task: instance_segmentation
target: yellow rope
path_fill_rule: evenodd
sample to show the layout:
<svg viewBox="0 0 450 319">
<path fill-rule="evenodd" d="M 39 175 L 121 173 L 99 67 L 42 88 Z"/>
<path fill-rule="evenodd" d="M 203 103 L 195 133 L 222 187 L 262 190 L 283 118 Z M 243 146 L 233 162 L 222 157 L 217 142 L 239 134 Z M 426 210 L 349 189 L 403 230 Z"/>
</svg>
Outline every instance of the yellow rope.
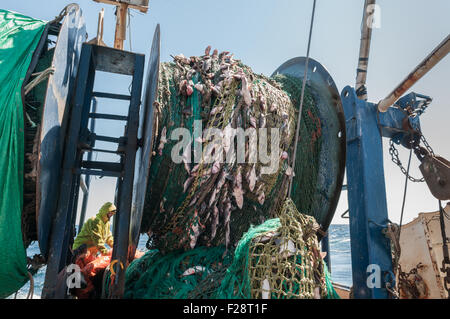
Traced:
<svg viewBox="0 0 450 319">
<path fill-rule="evenodd" d="M 263 234 L 253 239 L 249 249 L 249 276 L 251 283 L 251 298 L 291 298 L 310 299 L 318 297 L 316 289 L 323 298 L 327 295 L 324 271 L 324 264 L 320 254 L 320 250 L 315 231 L 320 227 L 313 217 L 301 214 L 296 208 L 291 199 L 287 197 L 281 210 L 278 215 L 282 226 L 276 231 Z"/>
</svg>

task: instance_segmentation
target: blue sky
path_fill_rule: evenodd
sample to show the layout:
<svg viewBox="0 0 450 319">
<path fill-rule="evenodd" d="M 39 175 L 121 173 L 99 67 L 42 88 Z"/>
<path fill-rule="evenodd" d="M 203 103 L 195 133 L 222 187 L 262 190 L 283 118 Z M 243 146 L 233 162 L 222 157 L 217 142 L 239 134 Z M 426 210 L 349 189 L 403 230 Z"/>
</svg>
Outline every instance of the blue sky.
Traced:
<svg viewBox="0 0 450 319">
<path fill-rule="evenodd" d="M 277 67 L 290 58 L 305 55 L 312 0 L 234 0 L 222 1 L 200 0 L 185 1 L 179 0 L 150 0 L 148 14 L 131 11 L 131 47 L 133 51 L 148 54 L 156 24 L 161 23 L 161 61 L 170 61 L 170 54 L 200 55 L 206 46 L 230 51 L 256 72 L 270 75 Z M 374 29 L 367 82 L 369 101 L 376 102 L 385 97 L 426 55 L 450 33 L 450 0 L 377 0 L 380 7 L 380 28 Z M 354 86 L 359 46 L 361 19 L 364 0 L 318 0 L 310 56 L 319 61 L 329 70 L 340 92 L 346 85 Z M 421 119 L 423 133 L 437 154 L 450 159 L 450 131 L 448 123 L 450 116 L 450 56 L 448 56 L 413 87 L 412 91 L 433 97 L 433 102 Z M 90 40 L 96 33 L 98 12 L 105 7 L 104 41 L 112 46 L 114 34 L 114 7 L 87 0 L 70 1 L 66 0 L 1 0 L 1 7 L 45 20 L 52 20 L 67 3 L 77 2 L 82 8 Z M 389 216 L 395 222 L 399 221 L 404 182 L 404 174 L 390 161 L 386 138 L 384 142 L 384 158 Z M 420 212 L 437 210 L 437 202 L 424 184 L 419 185 L 409 183 L 404 222 L 410 221 Z M 105 178 L 92 181 L 92 192 L 88 207 L 88 215 L 94 215 L 103 202 L 112 199 L 116 185 L 112 179 Z M 129 80 L 123 77 L 110 77 L 100 74 L 97 78 L 97 89 L 113 91 L 119 93 L 128 91 Z M 109 123 L 106 125 L 98 124 L 98 134 L 120 135 L 121 128 Z M 338 216 L 347 209 L 347 194 L 343 191 L 333 223 L 346 223 Z M 120 114 L 126 106 L 101 100 L 98 108 Z M 413 175 L 420 176 L 417 159 L 413 158 L 411 171 Z M 408 152 L 400 149 L 400 157 L 406 165 Z M 128 38 L 125 43 L 125 49 L 130 50 Z"/>
</svg>

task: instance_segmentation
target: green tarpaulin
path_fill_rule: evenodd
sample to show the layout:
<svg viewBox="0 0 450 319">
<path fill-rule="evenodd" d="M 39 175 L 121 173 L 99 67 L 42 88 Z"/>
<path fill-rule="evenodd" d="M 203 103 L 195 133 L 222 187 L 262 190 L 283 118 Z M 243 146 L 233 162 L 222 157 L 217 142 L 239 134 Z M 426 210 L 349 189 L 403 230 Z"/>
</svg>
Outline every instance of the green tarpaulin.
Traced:
<svg viewBox="0 0 450 319">
<path fill-rule="evenodd" d="M 38 20 L 13 12 L 0 9 L 0 298 L 5 298 L 16 291 L 27 282 L 26 253 L 23 242 L 21 227 L 21 214 L 23 202 L 23 177 L 24 155 L 24 117 L 21 91 L 24 79 L 34 52 L 44 30 L 46 22 Z"/>
</svg>

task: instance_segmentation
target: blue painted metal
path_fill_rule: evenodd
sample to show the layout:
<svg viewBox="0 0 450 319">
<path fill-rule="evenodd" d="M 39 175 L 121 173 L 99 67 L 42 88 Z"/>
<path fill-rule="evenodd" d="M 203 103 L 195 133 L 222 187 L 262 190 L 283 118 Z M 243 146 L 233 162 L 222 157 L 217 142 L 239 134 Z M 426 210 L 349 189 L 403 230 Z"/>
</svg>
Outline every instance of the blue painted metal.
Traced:
<svg viewBox="0 0 450 319">
<path fill-rule="evenodd" d="M 115 270 L 116 274 L 109 291 L 113 297 L 121 297 L 123 293 L 125 270 L 130 260 L 129 248 L 131 208 L 135 161 L 135 157 L 138 146 L 137 134 L 139 122 L 139 112 L 144 63 L 144 55 L 83 43 L 74 101 L 71 111 L 66 140 L 58 204 L 55 217 L 53 221 L 48 261 L 43 292 L 43 298 L 54 298 L 58 274 L 68 263 L 71 257 L 70 250 L 75 234 L 75 224 L 81 175 L 113 176 L 118 178 L 117 183 L 120 195 L 116 197 L 117 212 L 115 222 L 114 244 L 112 258 L 118 261 L 117 265 L 124 265 Z M 120 117 L 107 114 L 99 114 L 94 111 L 90 112 L 95 75 L 98 70 L 114 73 L 132 75 L 132 85 L 128 112 L 127 116 Z M 100 139 L 117 142 L 117 151 L 111 151 L 121 156 L 120 163 L 102 162 L 88 160 L 83 162 L 83 153 L 92 152 L 97 135 L 88 129 L 88 124 L 91 119 L 109 119 L 126 121 L 124 137 L 116 138 L 100 135 Z M 124 100 L 123 96 L 101 92 L 106 97 Z"/>
<path fill-rule="evenodd" d="M 136 152 L 138 148 L 138 138 L 139 116 L 144 65 L 144 55 L 135 55 L 133 79 L 131 89 L 131 98 L 128 113 L 128 120 L 126 130 L 127 143 L 124 147 L 125 156 L 121 157 L 121 164 L 123 164 L 123 178 L 119 179 L 118 186 L 119 190 L 118 211 L 115 217 L 114 247 L 113 248 L 112 260 L 118 260 L 115 270 L 116 274 L 112 281 L 109 291 L 109 298 L 122 298 L 124 292 L 125 280 L 125 272 L 129 262 L 134 259 L 133 247 L 133 243 L 130 239 L 130 228 L 132 215 L 131 211 L 132 207 L 134 176 L 135 170 Z"/>
<path fill-rule="evenodd" d="M 80 216 L 78 228 L 78 232 L 80 232 L 85 220 L 87 205 L 89 198 L 90 178 L 91 180 L 90 175 L 86 175 L 85 178 L 85 183 L 87 190 L 87 192 L 83 194 L 82 205 L 80 213 Z M 92 113 L 96 113 L 97 109 L 97 99 L 94 97 L 92 100 L 92 107 L 91 111 Z M 95 132 L 95 119 L 91 119 L 90 124 L 90 132 Z M 93 153 L 94 152 L 89 152 L 87 155 L 87 159 L 88 161 L 92 161 Z"/>
<path fill-rule="evenodd" d="M 71 110 L 71 119 L 69 125 L 69 131 L 67 135 L 66 146 L 62 170 L 62 180 L 60 187 L 58 206 L 53 222 L 50 238 L 49 252 L 47 260 L 47 268 L 45 278 L 44 287 L 42 291 L 42 298 L 53 298 L 55 292 L 57 281 L 57 276 L 64 267 L 68 248 L 68 244 L 65 239 L 70 236 L 70 226 L 73 203 L 73 195 L 76 191 L 75 187 L 76 181 L 72 171 L 76 162 L 78 142 L 78 136 L 82 119 L 82 112 L 86 104 L 90 105 L 91 96 L 87 93 L 93 90 L 95 68 L 90 62 L 92 54 L 92 47 L 83 45 L 81 56 L 77 81 L 77 88 L 75 96 L 75 103 Z"/>
<path fill-rule="evenodd" d="M 129 117 L 125 116 L 111 114 L 95 113 L 89 113 L 89 117 L 91 118 L 100 119 L 105 119 L 123 121 L 127 121 Z"/>
<path fill-rule="evenodd" d="M 102 92 L 94 92 L 91 94 L 95 97 L 108 98 L 112 99 L 125 100 L 130 100 L 132 96 L 128 95 L 117 94 Z"/>
<path fill-rule="evenodd" d="M 347 143 L 347 175 L 352 261 L 353 283 L 354 298 L 389 298 L 390 295 L 385 287 L 388 282 L 391 288 L 395 284 L 393 276 L 390 241 L 383 233 L 389 223 L 387 208 L 383 162 L 382 137 L 395 138 L 399 141 L 406 140 L 415 129 L 420 128 L 419 116 L 410 119 L 403 109 L 390 107 L 386 113 L 379 113 L 377 105 L 358 99 L 354 89 L 348 86 L 341 93 L 346 121 Z M 380 274 L 375 273 L 379 268 Z M 377 279 L 379 279 L 379 284 L 377 287 Z"/>
<path fill-rule="evenodd" d="M 86 31 L 81 9 L 74 3 L 68 7 L 67 14 L 62 23 L 56 43 L 52 65 L 55 69 L 54 73 L 49 76 L 40 129 L 39 158 L 38 168 L 37 203 L 37 226 L 39 247 L 44 257 L 48 258 L 48 248 L 52 224 L 55 214 L 57 201 L 56 200 L 59 189 L 60 171 L 62 160 L 66 129 L 72 88 L 76 78 L 82 43 L 85 39 Z"/>
<path fill-rule="evenodd" d="M 326 234 L 326 235 L 322 237 L 321 242 L 321 247 L 323 252 L 326 252 L 326 257 L 325 255 L 324 260 L 327 265 L 329 271 L 331 274 L 331 262 L 329 238 L 329 233 Z"/>
<path fill-rule="evenodd" d="M 153 104 L 157 97 L 160 59 L 160 26 L 158 24 L 155 30 L 148 64 L 141 116 L 139 138 L 142 146 L 138 151 L 136 156 L 138 164 L 136 168 L 137 180 L 136 184 L 134 185 L 131 227 L 130 234 L 131 232 L 130 253 L 133 255 L 138 244 L 145 199 L 146 198 L 149 175 L 154 140 L 156 135 L 154 121 L 155 121 Z"/>
</svg>

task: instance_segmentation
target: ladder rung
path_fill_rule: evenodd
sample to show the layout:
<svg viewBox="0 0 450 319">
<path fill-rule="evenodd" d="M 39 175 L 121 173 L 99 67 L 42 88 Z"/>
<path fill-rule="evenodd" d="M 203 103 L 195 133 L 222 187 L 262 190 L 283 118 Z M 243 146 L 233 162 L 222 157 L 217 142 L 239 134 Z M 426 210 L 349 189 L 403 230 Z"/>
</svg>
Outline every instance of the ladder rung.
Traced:
<svg viewBox="0 0 450 319">
<path fill-rule="evenodd" d="M 121 152 L 111 150 L 101 149 L 92 149 L 88 151 L 97 152 L 106 153 L 117 154 L 121 154 Z"/>
<path fill-rule="evenodd" d="M 95 138 L 95 140 L 109 142 L 115 143 L 119 143 L 119 138 L 112 137 L 99 135 L 96 135 Z"/>
<path fill-rule="evenodd" d="M 107 171 L 99 170 L 81 169 L 79 169 L 75 171 L 77 174 L 90 175 L 101 176 L 116 177 L 120 177 L 122 174 L 122 172 Z"/>
<path fill-rule="evenodd" d="M 92 92 L 92 96 L 97 97 L 103 98 L 107 98 L 123 100 L 131 100 L 131 96 L 127 95 L 117 94 L 102 92 Z"/>
<path fill-rule="evenodd" d="M 118 172 L 122 171 L 123 168 L 121 163 L 116 163 L 97 161 L 82 161 L 81 167 L 89 169 L 101 169 L 107 171 L 114 171 Z"/>
<path fill-rule="evenodd" d="M 100 119 L 106 119 L 123 121 L 127 121 L 128 119 L 128 117 L 127 116 L 115 115 L 111 114 L 95 113 L 89 113 L 89 117 L 91 118 Z"/>
</svg>

